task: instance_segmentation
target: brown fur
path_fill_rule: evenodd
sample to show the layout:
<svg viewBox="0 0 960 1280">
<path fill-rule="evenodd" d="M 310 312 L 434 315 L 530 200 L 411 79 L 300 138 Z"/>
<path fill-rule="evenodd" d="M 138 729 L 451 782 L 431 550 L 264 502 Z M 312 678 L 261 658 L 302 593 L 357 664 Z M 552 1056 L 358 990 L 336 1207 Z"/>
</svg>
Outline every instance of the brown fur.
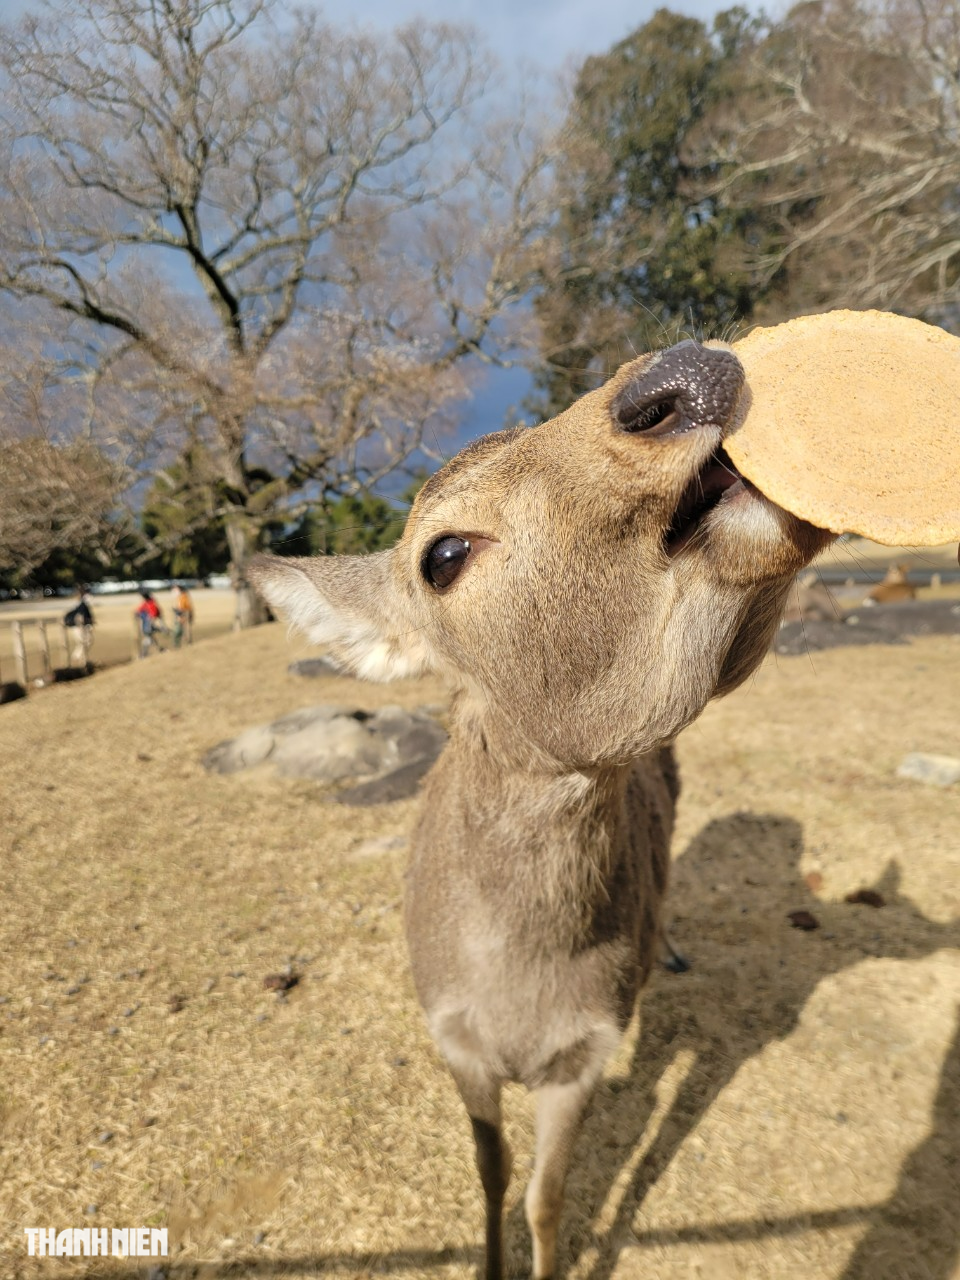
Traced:
<svg viewBox="0 0 960 1280">
<path fill-rule="evenodd" d="M 908 578 L 909 565 L 901 564 L 889 566 L 883 581 L 874 586 L 867 594 L 864 603 L 884 604 L 916 599 L 916 587 Z"/>
<path fill-rule="evenodd" d="M 487 1207 L 487 1276 L 501 1276 L 500 1220 L 511 1158 L 501 1135 L 500 1086 L 511 1079 L 538 1091 L 537 1160 L 526 1201 L 537 1278 L 552 1274 L 565 1175 L 583 1112 L 650 971 L 660 938 L 677 780 L 670 743 L 712 697 L 737 687 L 763 660 L 795 574 L 830 538 L 768 504 L 742 481 L 731 487 L 675 554 L 667 555 L 665 536 L 679 503 L 703 479 L 738 402 L 743 374 L 730 354 L 689 343 L 633 362 L 558 418 L 532 430 L 500 433 L 468 448 L 423 488 L 397 547 L 369 558 L 261 561 L 252 572 L 265 597 L 361 674 L 380 679 L 432 669 L 446 673 L 456 687 L 450 742 L 426 782 L 408 877 L 406 923 L 414 979 L 435 1041 L 446 1059 L 472 1119 Z M 469 539 L 471 554 L 455 583 L 440 591 L 424 579 L 424 555 L 444 535 Z M 661 425 L 630 433 L 631 413 L 664 405 Z"/>
</svg>

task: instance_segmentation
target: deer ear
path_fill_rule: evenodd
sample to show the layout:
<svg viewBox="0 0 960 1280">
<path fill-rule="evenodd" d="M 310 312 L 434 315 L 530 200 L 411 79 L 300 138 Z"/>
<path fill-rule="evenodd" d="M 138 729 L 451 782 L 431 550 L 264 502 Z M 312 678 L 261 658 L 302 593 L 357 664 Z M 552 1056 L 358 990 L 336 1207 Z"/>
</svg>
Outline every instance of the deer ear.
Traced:
<svg viewBox="0 0 960 1280">
<path fill-rule="evenodd" d="M 256 556 L 248 566 L 248 577 L 260 595 L 315 644 L 329 646 L 332 656 L 357 676 L 378 682 L 420 675 L 432 668 L 431 653 L 420 624 L 398 586 L 392 570 L 392 550 L 366 555 L 299 558 Z"/>
</svg>

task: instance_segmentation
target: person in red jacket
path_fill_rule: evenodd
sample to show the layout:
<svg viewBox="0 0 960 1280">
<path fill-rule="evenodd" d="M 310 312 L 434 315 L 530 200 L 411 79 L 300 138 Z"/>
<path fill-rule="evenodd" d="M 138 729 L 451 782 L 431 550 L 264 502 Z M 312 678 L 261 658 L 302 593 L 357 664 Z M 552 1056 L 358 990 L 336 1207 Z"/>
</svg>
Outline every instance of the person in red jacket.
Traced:
<svg viewBox="0 0 960 1280">
<path fill-rule="evenodd" d="M 160 609 L 150 590 L 142 588 L 140 592 L 142 601 L 135 611 L 135 617 L 138 622 L 141 640 L 140 645 L 140 657 L 145 658 L 155 649 L 159 651 L 157 636 L 166 633 Z"/>
</svg>

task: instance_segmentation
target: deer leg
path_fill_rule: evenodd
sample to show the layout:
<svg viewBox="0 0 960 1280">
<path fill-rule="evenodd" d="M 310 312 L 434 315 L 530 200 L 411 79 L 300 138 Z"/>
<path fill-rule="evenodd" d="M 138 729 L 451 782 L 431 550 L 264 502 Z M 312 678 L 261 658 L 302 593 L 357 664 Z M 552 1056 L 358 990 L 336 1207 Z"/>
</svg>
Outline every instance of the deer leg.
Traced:
<svg viewBox="0 0 960 1280">
<path fill-rule="evenodd" d="M 503 1202 L 509 1179 L 510 1152 L 502 1137 L 499 1127 L 471 1116 L 476 1148 L 477 1163 L 486 1201 L 485 1252 L 485 1280 L 502 1280 L 503 1270 L 503 1241 L 502 1232 Z"/>
<path fill-rule="evenodd" d="M 663 927 L 660 936 L 660 960 L 664 967 L 674 974 L 680 974 L 690 971 L 690 963 L 684 955 L 676 948 L 668 931 Z"/>
<path fill-rule="evenodd" d="M 565 1182 L 574 1144 L 596 1080 L 596 1073 L 590 1072 L 588 1076 L 563 1084 L 548 1084 L 538 1089 L 536 1119 L 536 1156 L 534 1173 L 526 1194 L 525 1207 L 533 1241 L 533 1280 L 548 1280 L 554 1273 L 557 1235 L 562 1208 Z"/>
<path fill-rule="evenodd" d="M 503 1203 L 510 1177 L 511 1159 L 510 1150 L 501 1133 L 500 1081 L 464 1075 L 455 1071 L 454 1076 L 471 1121 L 476 1149 L 476 1161 L 485 1198 L 486 1216 L 485 1241 L 485 1280 L 503 1280 L 503 1242 L 502 1235 Z"/>
</svg>

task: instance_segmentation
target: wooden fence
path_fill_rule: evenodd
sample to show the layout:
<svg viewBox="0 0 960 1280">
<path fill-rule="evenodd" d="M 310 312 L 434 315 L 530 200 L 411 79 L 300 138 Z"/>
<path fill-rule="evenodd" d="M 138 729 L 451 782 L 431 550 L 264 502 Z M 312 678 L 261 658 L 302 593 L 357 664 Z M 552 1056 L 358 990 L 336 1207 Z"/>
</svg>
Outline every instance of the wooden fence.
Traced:
<svg viewBox="0 0 960 1280">
<path fill-rule="evenodd" d="M 43 685 L 59 680 L 76 678 L 89 672 L 90 629 L 85 627 L 67 627 L 63 622 L 44 619 L 24 619 L 0 625 L 0 639 L 6 639 L 9 643 L 0 645 L 0 702 L 22 695 L 32 686 Z"/>
</svg>

